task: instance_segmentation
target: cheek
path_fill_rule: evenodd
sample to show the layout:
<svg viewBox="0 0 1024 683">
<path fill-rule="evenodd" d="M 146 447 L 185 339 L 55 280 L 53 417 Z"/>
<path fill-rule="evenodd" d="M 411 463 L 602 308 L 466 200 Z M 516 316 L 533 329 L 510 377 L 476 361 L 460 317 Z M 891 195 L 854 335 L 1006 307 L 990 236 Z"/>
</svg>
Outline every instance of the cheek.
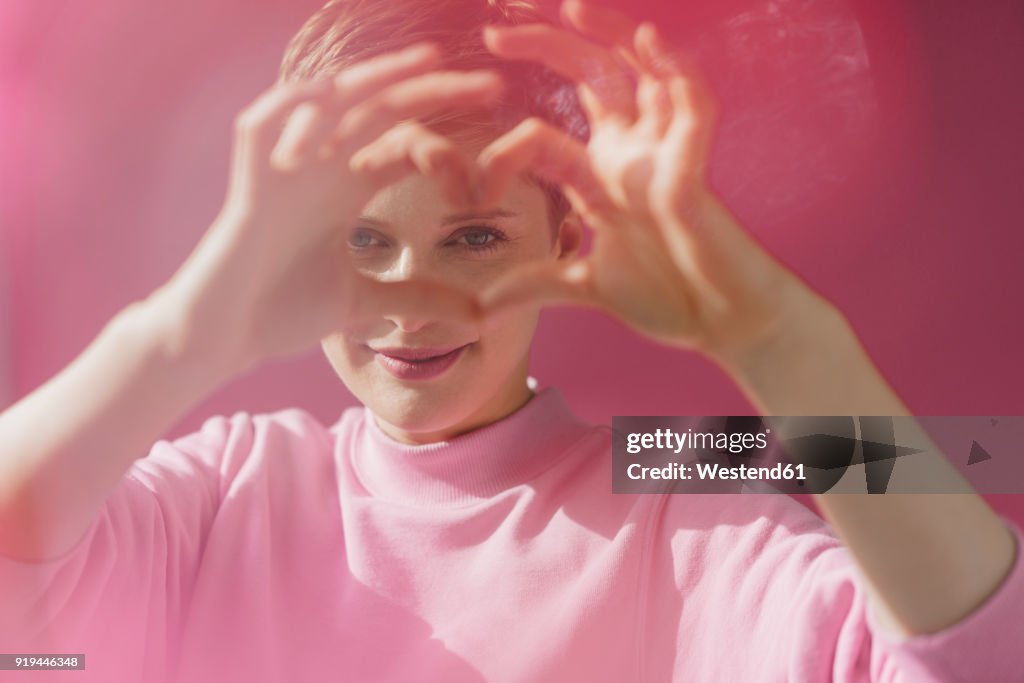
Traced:
<svg viewBox="0 0 1024 683">
<path fill-rule="evenodd" d="M 538 260 L 537 256 L 522 249 L 509 248 L 505 253 L 486 255 L 447 264 L 440 268 L 440 275 L 479 287 L 487 286 L 501 277 L 525 264 Z"/>
<path fill-rule="evenodd" d="M 507 278 L 515 279 L 521 276 L 516 274 L 540 262 L 556 260 L 553 247 L 538 242 L 529 244 L 519 244 L 511 248 L 506 253 L 482 257 L 475 262 L 450 263 L 447 268 L 441 268 L 438 277 L 447 279 L 450 283 L 464 290 L 478 294 L 500 280 Z M 536 316 L 536 312 L 528 312 L 517 316 L 524 319 Z"/>
<path fill-rule="evenodd" d="M 528 306 L 509 310 L 485 320 L 481 327 L 482 336 L 487 342 L 487 346 L 506 354 L 525 353 L 528 349 L 534 334 L 539 317 L 539 308 Z"/>
<path fill-rule="evenodd" d="M 366 363 L 359 358 L 358 354 L 342 335 L 334 335 L 323 340 L 321 346 L 329 363 L 341 380 L 349 387 L 356 382 L 360 374 L 365 371 Z"/>
</svg>

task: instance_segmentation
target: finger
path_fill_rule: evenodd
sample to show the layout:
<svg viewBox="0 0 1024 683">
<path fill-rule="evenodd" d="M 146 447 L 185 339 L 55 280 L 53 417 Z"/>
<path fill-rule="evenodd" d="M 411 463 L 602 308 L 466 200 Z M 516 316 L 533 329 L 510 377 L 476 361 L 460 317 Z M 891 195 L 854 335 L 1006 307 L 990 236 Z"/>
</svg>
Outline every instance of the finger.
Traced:
<svg viewBox="0 0 1024 683">
<path fill-rule="evenodd" d="M 656 77 L 667 78 L 688 73 L 692 74 L 694 70 L 692 61 L 686 58 L 668 43 L 653 23 L 645 22 L 636 28 L 634 35 L 634 42 L 635 52 L 644 69 L 650 72 Z"/>
<path fill-rule="evenodd" d="M 482 309 L 474 295 L 441 281 L 425 278 L 397 281 L 382 281 L 357 273 L 351 273 L 344 319 L 346 323 L 355 324 L 361 321 L 389 315 L 413 316 L 460 322 L 478 322 L 483 316 Z"/>
<path fill-rule="evenodd" d="M 710 89 L 704 81 L 694 63 L 675 51 L 660 34 L 653 24 L 646 23 L 638 29 L 636 41 L 638 53 L 653 71 L 658 72 L 660 85 L 665 94 L 656 96 L 667 99 L 671 109 L 670 121 L 666 134 L 669 143 L 688 150 L 688 159 L 684 161 L 693 169 L 702 170 L 707 161 L 713 135 L 713 125 L 717 115 L 717 106 Z"/>
<path fill-rule="evenodd" d="M 659 140 L 664 136 L 674 113 L 672 103 L 665 85 L 661 80 L 645 75 L 641 79 L 637 92 L 637 106 L 638 112 L 637 129 L 646 135 Z"/>
<path fill-rule="evenodd" d="M 484 31 L 484 41 L 489 50 L 499 57 L 536 61 L 571 80 L 592 93 L 592 107 L 587 112 L 593 121 L 604 119 L 616 119 L 628 124 L 635 119 L 635 87 L 629 71 L 621 65 L 613 52 L 573 32 L 540 23 L 515 26 L 487 26 Z"/>
<path fill-rule="evenodd" d="M 423 41 L 396 52 L 383 54 L 360 62 L 338 74 L 334 79 L 337 94 L 335 101 L 340 107 L 347 108 L 386 87 L 436 68 L 442 58 L 440 48 L 432 42 Z"/>
<path fill-rule="evenodd" d="M 269 162 L 276 170 L 287 171 L 297 169 L 306 163 L 311 156 L 307 150 L 318 122 L 326 118 L 322 101 L 320 102 L 305 102 L 296 107 L 286 121 L 276 144 L 270 153 Z"/>
<path fill-rule="evenodd" d="M 494 101 L 504 88 L 501 79 L 496 72 L 488 70 L 469 71 L 436 71 L 411 78 L 390 86 L 350 109 L 343 117 L 332 135 L 332 146 L 342 155 L 367 144 L 401 121 L 409 119 L 422 118 L 449 108 L 482 106 Z"/>
<path fill-rule="evenodd" d="M 376 56 L 355 64 L 333 77 L 333 90 L 317 102 L 300 105 L 289 121 L 275 151 L 282 164 L 296 166 L 311 161 L 317 156 L 319 148 L 325 143 L 346 110 L 368 96 L 398 82 L 428 72 L 441 62 L 441 52 L 435 43 L 420 42 L 401 50 Z"/>
<path fill-rule="evenodd" d="M 634 36 L 638 23 L 626 14 L 608 8 L 598 7 L 581 0 L 565 0 L 560 7 L 560 13 L 563 20 L 584 35 L 610 48 L 616 49 L 619 55 L 638 72 L 642 67 L 635 53 Z"/>
<path fill-rule="evenodd" d="M 486 317 L 521 306 L 538 306 L 567 305 L 602 308 L 591 287 L 590 264 L 584 259 L 568 261 L 547 261 L 523 265 L 503 275 L 477 296 L 481 314 Z"/>
<path fill-rule="evenodd" d="M 262 94 L 235 118 L 234 126 L 236 142 L 235 148 L 241 162 L 247 162 L 251 159 L 267 159 L 279 138 L 281 127 L 297 106 L 304 102 L 321 97 L 329 91 L 331 84 L 326 78 L 317 80 L 274 85 Z"/>
<path fill-rule="evenodd" d="M 349 168 L 357 175 L 363 178 L 376 190 L 396 182 L 416 170 L 438 183 L 444 197 L 454 206 L 467 206 L 470 202 L 470 193 L 476 182 L 473 161 L 450 139 L 428 128 L 418 121 L 407 121 L 397 125 L 373 142 L 357 151 L 350 159 Z"/>
<path fill-rule="evenodd" d="M 666 84 L 673 108 L 673 116 L 665 136 L 665 142 L 672 149 L 686 149 L 686 158 L 680 158 L 678 162 L 698 174 L 702 173 L 708 160 L 712 139 L 712 120 L 711 107 L 703 91 L 695 81 L 682 77 L 674 77 Z"/>
<path fill-rule="evenodd" d="M 714 118 L 717 108 L 711 89 L 694 61 L 674 48 L 661 34 L 653 24 L 646 22 L 637 30 L 636 39 L 637 52 L 647 68 L 664 82 L 679 78 L 687 81 L 688 92 L 686 99 L 706 117 Z M 676 99 L 674 103 L 679 104 L 684 101 Z"/>
<path fill-rule="evenodd" d="M 617 45 L 631 48 L 634 32 L 639 24 L 626 14 L 604 7 L 599 7 L 581 0 L 565 0 L 560 7 L 561 16 L 583 34 L 609 45 Z"/>
<path fill-rule="evenodd" d="M 480 175 L 479 204 L 485 208 L 498 202 L 514 179 L 523 172 L 531 172 L 549 181 L 562 186 L 571 202 L 584 219 L 611 206 L 611 201 L 590 165 L 586 149 L 580 141 L 538 117 L 530 117 L 483 149 L 477 159 Z"/>
</svg>

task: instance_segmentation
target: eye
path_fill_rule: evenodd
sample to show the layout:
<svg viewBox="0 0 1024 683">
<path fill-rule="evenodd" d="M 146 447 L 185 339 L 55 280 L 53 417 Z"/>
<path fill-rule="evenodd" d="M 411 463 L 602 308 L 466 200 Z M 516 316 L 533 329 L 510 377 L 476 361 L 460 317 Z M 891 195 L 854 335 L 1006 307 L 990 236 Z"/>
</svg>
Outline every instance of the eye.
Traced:
<svg viewBox="0 0 1024 683">
<path fill-rule="evenodd" d="M 356 229 L 351 233 L 348 243 L 351 247 L 358 248 L 366 248 L 374 245 L 375 238 L 369 231 Z"/>
<path fill-rule="evenodd" d="M 472 226 L 457 235 L 456 240 L 465 240 L 461 243 L 468 249 L 475 252 L 490 251 L 496 249 L 504 243 L 509 241 L 507 235 L 502 231 L 496 228 L 488 226 Z"/>
<path fill-rule="evenodd" d="M 493 237 L 491 233 L 484 231 L 475 231 L 464 233 L 467 239 L 467 243 L 472 246 L 483 246 L 489 243 L 489 238 Z"/>
</svg>

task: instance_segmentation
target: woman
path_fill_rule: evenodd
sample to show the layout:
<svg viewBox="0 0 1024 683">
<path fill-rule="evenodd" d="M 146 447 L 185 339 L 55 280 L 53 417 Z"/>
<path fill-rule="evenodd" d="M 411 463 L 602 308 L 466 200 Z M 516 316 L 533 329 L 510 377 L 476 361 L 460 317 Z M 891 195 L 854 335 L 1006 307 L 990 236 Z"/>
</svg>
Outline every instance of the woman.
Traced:
<svg viewBox="0 0 1024 683">
<path fill-rule="evenodd" d="M 842 315 L 763 250 L 736 222 L 705 182 L 714 105 L 691 68 L 648 25 L 571 0 L 562 6 L 566 29 L 545 24 L 527 2 L 353 0 L 329 3 L 295 36 L 277 83 L 238 117 L 231 180 L 224 207 L 190 258 L 164 287 L 122 311 L 75 363 L 0 417 L 0 578 L 4 593 L 0 629 L 8 651 L 83 653 L 91 680 L 442 680 L 905 681 L 1008 680 L 1017 669 L 1012 644 L 1024 574 L 1015 554 L 1021 531 L 998 518 L 978 496 L 821 497 L 819 503 L 845 545 L 813 514 L 783 496 L 611 496 L 610 429 L 575 419 L 554 386 L 537 393 L 527 377 L 527 355 L 540 306 L 558 302 L 597 307 L 654 341 L 713 358 L 766 414 L 909 414 L 870 362 Z M 267 359 L 300 350 L 319 339 L 337 375 L 363 404 L 326 427 L 301 410 L 210 419 L 195 435 L 149 447 L 177 416 L 223 381 Z M 594 229 L 594 249 L 581 256 L 582 223 Z"/>
</svg>

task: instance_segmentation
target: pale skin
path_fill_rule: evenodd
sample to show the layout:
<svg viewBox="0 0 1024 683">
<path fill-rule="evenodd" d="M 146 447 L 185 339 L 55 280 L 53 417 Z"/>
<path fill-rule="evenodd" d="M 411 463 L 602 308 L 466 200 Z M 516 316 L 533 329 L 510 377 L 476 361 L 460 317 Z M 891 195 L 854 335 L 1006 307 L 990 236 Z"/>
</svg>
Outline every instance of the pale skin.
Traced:
<svg viewBox="0 0 1024 683">
<path fill-rule="evenodd" d="M 333 332 L 387 315 L 424 314 L 446 321 L 478 318 L 479 304 L 445 284 L 420 279 L 385 282 L 359 274 L 343 256 L 344 231 L 378 190 L 418 170 L 448 194 L 469 183 L 461 151 L 447 140 L 422 128 L 417 135 L 392 135 L 395 125 L 453 105 L 473 106 L 491 101 L 504 87 L 493 72 L 439 72 L 440 54 L 436 46 L 419 45 L 355 65 L 333 78 L 311 83 L 276 83 L 237 116 L 230 182 L 224 205 L 192 254 L 163 287 L 120 312 L 80 356 L 59 374 L 0 415 L 0 554 L 26 560 L 55 559 L 82 537 L 101 505 L 131 464 L 189 408 L 223 382 L 264 361 L 306 349 Z M 377 144 L 372 164 L 358 152 Z"/>
<path fill-rule="evenodd" d="M 217 385 L 261 362 L 322 343 L 343 381 L 384 419 L 381 426 L 399 441 L 424 442 L 445 439 L 501 418 L 527 402 L 525 356 L 538 307 L 558 303 L 603 309 L 640 334 L 675 348 L 702 353 L 720 365 L 764 415 L 910 415 L 877 370 L 843 316 L 753 240 L 719 201 L 704 178 L 715 106 L 692 68 L 666 46 L 652 26 L 572 1 L 561 7 L 568 28 L 526 26 L 486 31 L 485 44 L 499 57 L 515 59 L 544 55 L 544 64 L 576 81 L 593 132 L 587 146 L 533 119 L 479 149 L 461 146 L 411 120 L 453 103 L 469 106 L 490 101 L 502 88 L 494 74 L 439 72 L 437 53 L 420 46 L 355 66 L 326 82 L 275 85 L 238 117 L 230 188 L 224 207 L 192 255 L 166 285 L 119 315 L 70 367 L 0 416 L 0 553 L 28 560 L 53 559 L 73 546 L 122 474 L 176 418 Z M 863 570 L 876 612 L 891 631 L 906 634 L 938 632 L 964 618 L 996 590 L 1016 558 L 1013 536 L 979 495 L 949 496 L 818 496 L 818 503 Z M 471 403 L 459 403 L 455 385 L 433 387 L 429 402 L 370 373 L 354 342 L 475 342 L 481 367 L 497 368 Z M 441 231 L 444 214 L 470 206 L 476 212 L 515 209 L 506 231 L 523 230 L 517 249 L 489 268 L 449 251 L 457 226 Z M 553 242 L 514 224 L 542 214 L 537 194 L 520 179 L 526 171 L 562 184 L 574 207 Z M 336 228 L 357 223 L 369 204 L 388 249 L 376 256 L 344 257 L 346 233 Z M 440 190 L 432 200 L 418 200 L 434 232 L 421 235 L 394 192 L 422 198 L 428 186 Z M 511 329 L 522 333 L 500 368 L 487 346 Z M 581 217 L 595 232 L 594 249 L 577 258 Z M 631 70 L 640 87 L 634 92 L 625 70 Z"/>
<path fill-rule="evenodd" d="M 529 348 L 538 319 L 539 305 L 508 307 L 475 322 L 438 319 L 425 311 L 385 314 L 330 336 L 321 343 L 328 360 L 350 391 L 373 410 L 380 427 L 399 442 L 416 443 L 439 441 L 500 419 L 533 397 L 526 383 Z M 412 175 L 381 192 L 364 210 L 348 241 L 351 258 L 356 271 L 383 281 L 405 281 L 427 276 L 468 292 L 483 290 L 497 278 L 531 263 L 568 259 L 574 252 L 582 231 L 572 222 L 566 222 L 553 240 L 543 191 L 532 184 L 516 179 L 493 210 L 453 210 L 424 176 Z M 456 347 L 467 343 L 471 344 L 456 364 L 440 378 L 422 382 L 397 380 L 376 363 L 371 347 Z M 481 143 L 461 145 L 467 154 L 479 152 Z"/>
<path fill-rule="evenodd" d="M 514 273 L 482 296 L 486 306 L 516 305 L 524 301 L 577 304 L 603 309 L 647 337 L 683 349 L 700 351 L 718 363 L 764 415 L 912 415 L 875 367 L 842 314 L 780 264 L 744 231 L 707 185 L 705 169 L 715 111 L 713 101 L 692 68 L 664 44 L 652 24 L 638 24 L 620 14 L 572 0 L 563 3 L 561 14 L 573 31 L 540 26 L 493 29 L 484 34 L 490 50 L 501 57 L 535 59 L 575 80 L 592 128 L 587 146 L 540 122 L 527 122 L 482 153 L 486 199 L 498 195 L 501 182 L 523 168 L 562 183 L 580 214 L 596 232 L 594 249 L 582 260 L 529 265 L 528 276 Z M 887 630 L 898 635 L 934 633 L 960 621 L 993 594 L 1012 567 L 1017 551 L 1013 535 L 983 499 L 976 494 L 870 496 L 866 495 L 816 495 L 817 505 L 851 551 L 866 578 L 874 610 Z M 624 74 L 631 69 L 638 86 L 634 89 Z"/>
</svg>

